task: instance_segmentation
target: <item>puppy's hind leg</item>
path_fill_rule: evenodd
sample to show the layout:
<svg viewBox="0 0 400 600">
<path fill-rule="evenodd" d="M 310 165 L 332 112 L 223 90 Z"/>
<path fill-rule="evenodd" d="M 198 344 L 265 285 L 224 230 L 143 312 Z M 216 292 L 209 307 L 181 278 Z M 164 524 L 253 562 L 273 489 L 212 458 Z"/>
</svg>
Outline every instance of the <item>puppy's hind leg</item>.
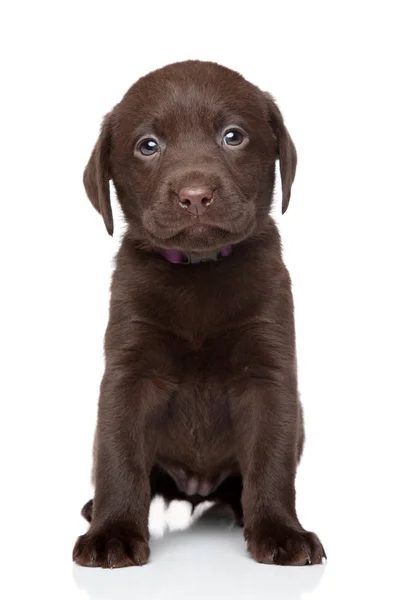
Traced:
<svg viewBox="0 0 400 600">
<path fill-rule="evenodd" d="M 81 515 L 90 523 L 92 520 L 93 500 L 94 499 L 91 499 L 85 504 L 81 510 Z"/>
<path fill-rule="evenodd" d="M 209 499 L 222 504 L 226 505 L 230 507 L 234 515 L 235 522 L 239 527 L 243 527 L 243 511 L 241 502 L 242 488 L 242 477 L 240 476 L 228 477 L 225 481 L 224 480 L 221 484 Z"/>
</svg>

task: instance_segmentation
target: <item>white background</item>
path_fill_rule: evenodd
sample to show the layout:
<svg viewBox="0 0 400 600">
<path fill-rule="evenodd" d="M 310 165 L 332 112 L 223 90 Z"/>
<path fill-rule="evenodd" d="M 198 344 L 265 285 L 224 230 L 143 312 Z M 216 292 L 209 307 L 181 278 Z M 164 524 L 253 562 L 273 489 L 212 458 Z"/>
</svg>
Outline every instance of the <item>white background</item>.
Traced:
<svg viewBox="0 0 400 600">
<path fill-rule="evenodd" d="M 399 527 L 398 519 L 399 427 L 399 186 L 399 34 L 394 2 L 252 2 L 117 2 L 3 2 L 1 21 L 1 255 L 1 559 L 0 594 L 5 598 L 75 599 L 177 598 L 359 598 L 398 597 Z M 103 369 L 102 340 L 107 320 L 109 276 L 123 226 L 118 222 L 117 233 L 112 240 L 85 196 L 80 177 L 97 135 L 101 119 L 138 77 L 166 63 L 189 58 L 214 60 L 239 71 L 277 98 L 300 156 L 290 208 L 283 219 L 276 210 L 295 294 L 300 384 L 306 419 L 307 444 L 298 476 L 298 511 L 303 524 L 319 534 L 329 555 L 326 567 L 287 568 L 258 565 L 247 557 L 241 532 L 222 521 L 201 521 L 185 532 L 170 533 L 152 543 L 152 562 L 146 567 L 109 572 L 72 566 L 72 543 L 87 528 L 78 511 L 92 493 L 90 485 L 91 449 L 99 384 Z M 185 521 L 185 507 L 173 506 L 175 528 Z M 160 505 L 151 527 L 160 529 Z"/>
</svg>

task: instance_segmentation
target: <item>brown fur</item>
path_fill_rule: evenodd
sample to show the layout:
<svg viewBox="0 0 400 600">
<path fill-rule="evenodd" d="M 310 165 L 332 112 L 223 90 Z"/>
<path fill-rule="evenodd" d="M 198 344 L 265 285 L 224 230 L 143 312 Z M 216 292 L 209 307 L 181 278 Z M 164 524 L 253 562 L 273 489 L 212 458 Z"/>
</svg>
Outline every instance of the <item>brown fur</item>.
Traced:
<svg viewBox="0 0 400 600">
<path fill-rule="evenodd" d="M 114 232 L 108 180 L 112 179 L 128 226 L 118 254 L 112 283 L 109 321 L 105 338 L 106 365 L 100 393 L 94 457 L 95 497 L 82 511 L 91 524 L 88 532 L 76 541 L 73 557 L 80 565 L 110 567 L 144 564 L 149 558 L 148 514 L 151 497 L 162 493 L 168 500 L 185 497 L 191 481 L 211 489 L 208 497 L 231 505 L 239 522 L 243 518 L 249 553 L 259 562 L 294 565 L 321 563 L 325 553 L 316 535 L 302 529 L 295 511 L 295 475 L 303 444 L 303 422 L 297 387 L 295 336 L 290 278 L 282 260 L 279 234 L 270 214 L 275 178 L 275 161 L 279 158 L 282 182 L 283 212 L 287 209 L 296 168 L 296 151 L 274 100 L 234 72 L 213 63 L 192 61 L 170 65 L 139 80 L 107 116 L 83 177 L 87 194 L 103 218 L 108 232 Z M 193 186 L 206 186 L 213 191 L 213 202 L 202 215 L 191 214 L 179 204 L 179 192 Z M 157 249 L 176 249 L 198 258 L 232 244 L 231 256 L 199 264 L 170 264 Z M 234 148 L 220 142 L 227 128 L 239 128 L 245 132 L 244 143 Z M 161 149 L 153 156 L 143 156 L 137 145 L 143 137 L 154 137 Z M 188 498 L 194 505 L 205 498 L 197 493 Z"/>
</svg>

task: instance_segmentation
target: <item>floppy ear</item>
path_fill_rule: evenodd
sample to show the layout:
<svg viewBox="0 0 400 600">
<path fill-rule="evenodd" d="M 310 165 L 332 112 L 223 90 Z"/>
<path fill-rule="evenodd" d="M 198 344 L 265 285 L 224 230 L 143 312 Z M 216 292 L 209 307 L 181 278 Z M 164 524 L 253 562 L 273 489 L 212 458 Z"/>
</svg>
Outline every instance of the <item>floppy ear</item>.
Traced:
<svg viewBox="0 0 400 600">
<path fill-rule="evenodd" d="M 283 118 L 281 113 L 272 96 L 267 92 L 264 93 L 267 99 L 270 125 L 277 139 L 278 147 L 278 156 L 280 163 L 280 169 L 282 189 L 282 214 L 286 212 L 289 204 L 292 184 L 295 177 L 297 161 L 297 153 L 293 142 L 284 124 Z"/>
<path fill-rule="evenodd" d="M 93 150 L 88 163 L 84 171 L 83 180 L 87 195 L 95 209 L 102 215 L 107 231 L 112 237 L 113 233 L 113 219 L 110 198 L 109 180 L 111 179 L 109 162 L 111 139 L 111 134 L 110 113 L 104 117 L 99 137 Z"/>
</svg>

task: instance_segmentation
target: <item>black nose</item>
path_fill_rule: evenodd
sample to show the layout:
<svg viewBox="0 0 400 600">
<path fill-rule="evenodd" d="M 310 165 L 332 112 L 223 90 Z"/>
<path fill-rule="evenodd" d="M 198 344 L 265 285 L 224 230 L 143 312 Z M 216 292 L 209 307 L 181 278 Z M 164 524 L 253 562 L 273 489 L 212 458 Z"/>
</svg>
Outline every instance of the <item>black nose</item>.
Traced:
<svg viewBox="0 0 400 600">
<path fill-rule="evenodd" d="M 207 186 L 189 186 L 181 189 L 179 193 L 179 203 L 181 207 L 187 209 L 190 213 L 198 216 L 202 215 L 213 201 L 213 192 L 211 188 Z"/>
</svg>

